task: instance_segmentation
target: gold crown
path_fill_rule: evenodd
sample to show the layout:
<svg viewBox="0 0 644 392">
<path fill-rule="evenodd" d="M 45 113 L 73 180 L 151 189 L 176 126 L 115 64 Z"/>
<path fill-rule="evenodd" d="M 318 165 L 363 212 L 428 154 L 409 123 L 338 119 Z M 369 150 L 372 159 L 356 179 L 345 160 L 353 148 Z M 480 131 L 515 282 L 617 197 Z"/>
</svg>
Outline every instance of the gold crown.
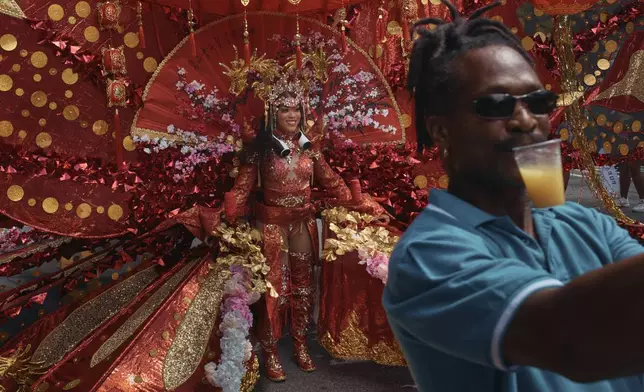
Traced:
<svg viewBox="0 0 644 392">
<path fill-rule="evenodd" d="M 303 53 L 303 65 L 309 68 L 310 72 L 302 72 L 297 69 L 295 55 L 291 56 L 288 62 L 282 66 L 276 60 L 266 58 L 266 54 L 258 57 L 256 49 L 251 57 L 249 64 L 239 57 L 237 49 L 234 45 L 235 57 L 229 66 L 225 64 L 220 64 L 225 70 L 224 74 L 228 76 L 231 80 L 229 91 L 237 96 L 249 87 L 249 80 L 253 80 L 250 87 L 257 97 L 264 101 L 267 105 L 286 106 L 293 107 L 306 102 L 308 88 L 315 78 L 323 83 L 328 80 L 327 69 L 328 63 L 323 49 L 309 54 Z"/>
<path fill-rule="evenodd" d="M 276 107 L 283 106 L 292 107 L 296 107 L 305 102 L 307 94 L 305 89 L 296 76 L 292 75 L 292 72 L 286 70 L 277 81 L 272 84 L 267 100 L 268 104 L 272 105 Z"/>
</svg>

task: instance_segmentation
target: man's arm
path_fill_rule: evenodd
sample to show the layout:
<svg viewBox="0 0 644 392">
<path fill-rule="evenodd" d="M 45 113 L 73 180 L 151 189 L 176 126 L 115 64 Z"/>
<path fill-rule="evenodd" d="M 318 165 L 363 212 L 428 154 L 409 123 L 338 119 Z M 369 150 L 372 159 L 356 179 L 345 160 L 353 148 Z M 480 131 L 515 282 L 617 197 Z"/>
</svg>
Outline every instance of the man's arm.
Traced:
<svg viewBox="0 0 644 392">
<path fill-rule="evenodd" d="M 611 251 L 614 260 L 618 262 L 579 277 L 564 287 L 539 291 L 530 296 L 519 308 L 505 335 L 503 349 L 505 359 L 512 364 L 540 367 L 554 371 L 579 382 L 587 382 L 644 372 L 644 259 L 643 248 L 611 219 L 602 214 L 596 214 L 596 223 L 607 238 L 606 245 Z"/>
<path fill-rule="evenodd" d="M 505 360 L 515 365 L 532 366 L 552 370 L 578 382 L 590 382 L 644 372 L 644 253 L 586 274 L 574 280 L 564 287 L 540 291 L 533 294 L 519 307 L 505 335 L 503 349 Z"/>
</svg>

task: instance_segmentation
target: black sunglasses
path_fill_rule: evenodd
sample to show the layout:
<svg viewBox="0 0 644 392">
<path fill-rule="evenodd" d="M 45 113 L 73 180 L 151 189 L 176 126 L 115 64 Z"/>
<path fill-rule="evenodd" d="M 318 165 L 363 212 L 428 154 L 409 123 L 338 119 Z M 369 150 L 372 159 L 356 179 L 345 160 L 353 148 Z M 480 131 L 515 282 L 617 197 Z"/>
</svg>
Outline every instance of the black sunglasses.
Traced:
<svg viewBox="0 0 644 392">
<path fill-rule="evenodd" d="M 520 96 L 515 96 L 504 93 L 491 94 L 477 99 L 473 101 L 473 108 L 475 113 L 479 116 L 486 119 L 506 119 L 512 117 L 518 101 L 523 102 L 527 107 L 529 111 L 535 115 L 547 115 L 554 111 L 557 105 L 558 95 L 552 92 L 545 90 L 540 90 Z"/>
</svg>

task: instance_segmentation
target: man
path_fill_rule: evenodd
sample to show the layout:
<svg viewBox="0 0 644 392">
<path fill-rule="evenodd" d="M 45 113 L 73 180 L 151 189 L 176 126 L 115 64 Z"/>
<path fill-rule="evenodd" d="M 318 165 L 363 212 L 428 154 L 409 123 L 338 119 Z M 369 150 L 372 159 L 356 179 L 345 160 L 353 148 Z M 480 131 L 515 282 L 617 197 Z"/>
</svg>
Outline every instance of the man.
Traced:
<svg viewBox="0 0 644 392">
<path fill-rule="evenodd" d="M 418 24 L 436 23 L 436 29 L 419 28 L 410 65 L 410 83 L 416 98 L 419 129 L 419 142 L 421 146 L 438 145 L 451 183 L 447 192 L 432 190 L 428 207 L 420 214 L 404 234 L 391 257 L 383 303 L 420 392 L 609 392 L 643 391 L 644 351 L 644 256 L 642 247 L 609 217 L 573 203 L 546 209 L 530 209 L 511 148 L 546 140 L 549 130 L 548 115 L 555 106 L 555 97 L 544 89 L 532 66 L 531 59 L 508 29 L 498 22 L 478 17 L 489 7 L 476 12 L 469 20 L 463 19 L 449 2 L 442 0 L 451 10 L 454 21 L 424 20 Z"/>
</svg>

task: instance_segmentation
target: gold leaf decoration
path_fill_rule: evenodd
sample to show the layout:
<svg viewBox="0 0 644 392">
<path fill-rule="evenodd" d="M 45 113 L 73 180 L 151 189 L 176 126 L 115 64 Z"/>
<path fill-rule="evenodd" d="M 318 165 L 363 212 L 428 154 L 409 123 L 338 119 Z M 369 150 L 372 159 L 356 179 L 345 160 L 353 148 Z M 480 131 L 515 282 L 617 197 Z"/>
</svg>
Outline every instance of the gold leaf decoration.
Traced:
<svg viewBox="0 0 644 392">
<path fill-rule="evenodd" d="M 370 215 L 347 210 L 341 206 L 321 212 L 325 221 L 329 223 L 329 228 L 336 236 L 336 238 L 330 238 L 325 241 L 322 257 L 327 261 L 334 261 L 338 257 L 354 251 L 363 250 L 371 254 L 377 252 L 381 252 L 388 256 L 390 255 L 399 239 L 398 235 L 393 237 L 385 227 L 369 226 L 370 223 L 377 221 L 376 218 Z"/>
</svg>

